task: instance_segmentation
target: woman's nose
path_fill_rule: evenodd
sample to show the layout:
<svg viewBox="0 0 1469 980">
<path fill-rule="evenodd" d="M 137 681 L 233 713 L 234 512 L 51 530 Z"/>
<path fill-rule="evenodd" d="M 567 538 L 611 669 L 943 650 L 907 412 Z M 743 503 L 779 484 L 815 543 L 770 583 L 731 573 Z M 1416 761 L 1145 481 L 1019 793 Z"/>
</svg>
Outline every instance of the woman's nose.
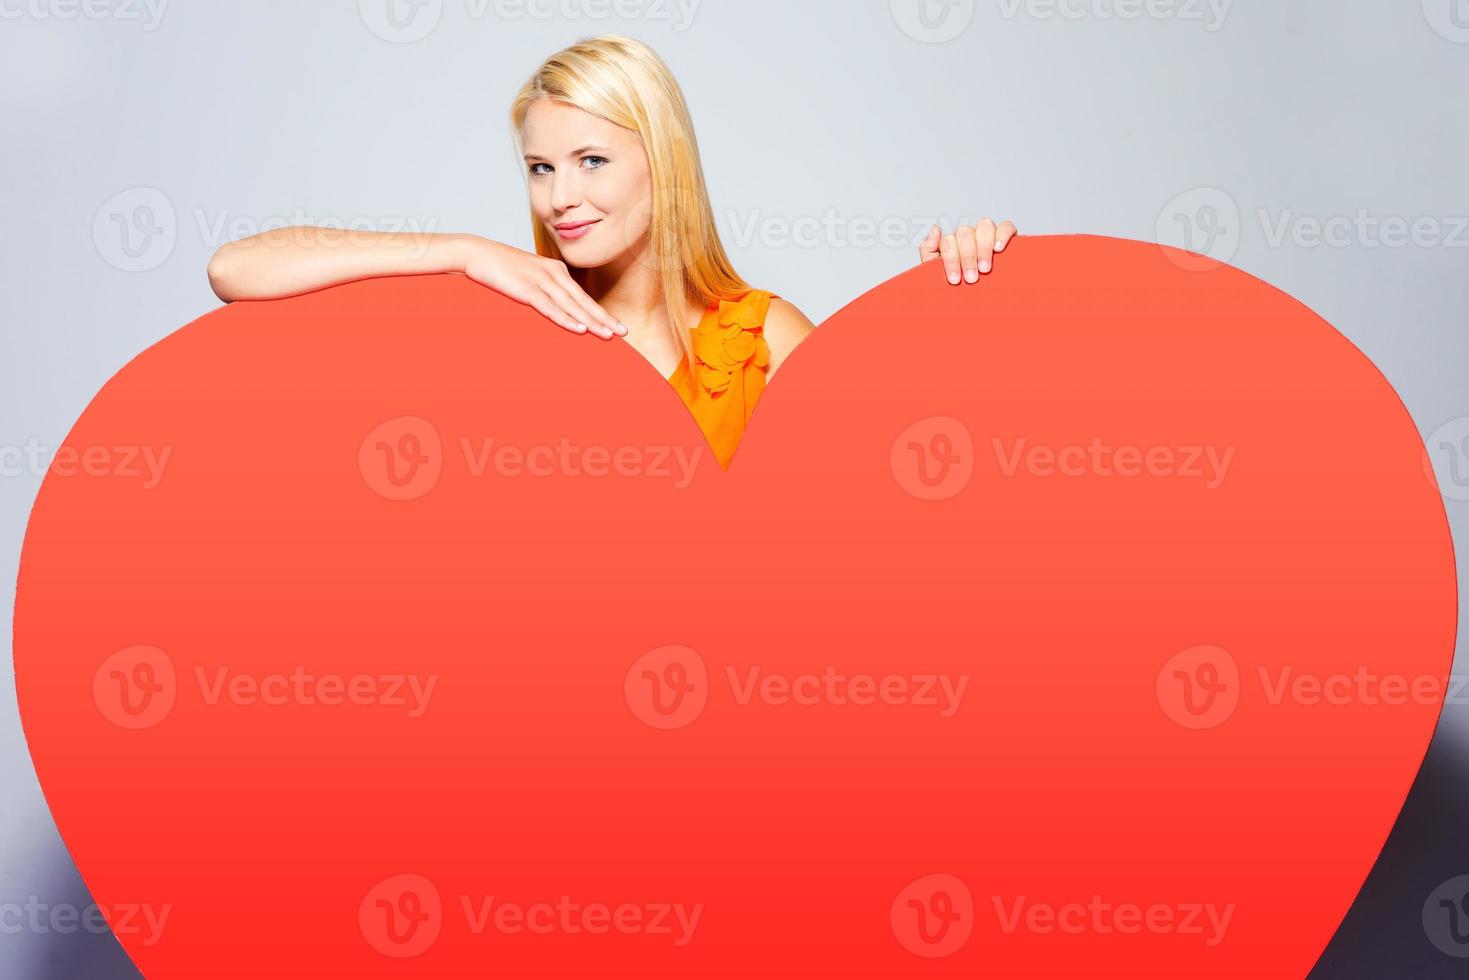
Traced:
<svg viewBox="0 0 1469 980">
<path fill-rule="evenodd" d="M 552 197 L 553 206 L 560 211 L 565 211 L 575 207 L 581 203 L 581 197 L 575 176 L 558 173 L 554 179 Z"/>
</svg>

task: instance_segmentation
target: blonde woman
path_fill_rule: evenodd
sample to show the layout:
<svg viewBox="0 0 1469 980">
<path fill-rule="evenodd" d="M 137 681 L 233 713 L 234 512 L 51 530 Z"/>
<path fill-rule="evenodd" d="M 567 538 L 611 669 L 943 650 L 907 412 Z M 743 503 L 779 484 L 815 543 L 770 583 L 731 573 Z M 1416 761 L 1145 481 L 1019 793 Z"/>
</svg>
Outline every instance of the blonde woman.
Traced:
<svg viewBox="0 0 1469 980">
<path fill-rule="evenodd" d="M 617 35 L 583 40 L 548 58 L 524 84 L 511 105 L 512 139 L 523 156 L 536 250 L 534 254 L 474 234 L 352 233 L 344 245 L 343 233 L 319 228 L 280 229 L 224 245 L 212 257 L 207 271 L 214 291 L 224 301 L 283 297 L 361 278 L 389 275 L 457 272 L 532 307 L 569 332 L 626 341 L 667 379 L 691 410 L 723 467 L 729 464 L 764 386 L 814 325 L 798 308 L 771 292 L 753 289 L 735 272 L 719 239 L 702 172 L 692 121 L 680 88 L 662 59 L 643 42 Z M 920 247 L 920 261 L 938 259 L 950 283 L 976 282 L 1016 232 L 1014 225 L 986 220 L 944 235 L 936 224 Z"/>
</svg>

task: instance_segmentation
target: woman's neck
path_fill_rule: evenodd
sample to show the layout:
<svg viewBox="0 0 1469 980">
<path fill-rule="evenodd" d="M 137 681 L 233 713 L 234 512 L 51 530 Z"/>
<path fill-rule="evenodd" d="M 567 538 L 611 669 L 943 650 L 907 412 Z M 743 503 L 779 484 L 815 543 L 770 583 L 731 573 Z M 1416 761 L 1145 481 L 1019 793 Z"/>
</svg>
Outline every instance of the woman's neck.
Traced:
<svg viewBox="0 0 1469 980">
<path fill-rule="evenodd" d="M 659 278 L 648 265 L 629 253 L 606 265 L 574 271 L 581 286 L 590 297 L 629 329 L 626 340 L 652 361 L 659 352 L 676 351 L 674 336 L 669 324 L 665 300 Z M 692 329 L 702 311 L 695 308 L 698 304 L 690 303 L 685 315 L 688 319 L 683 329 Z"/>
</svg>

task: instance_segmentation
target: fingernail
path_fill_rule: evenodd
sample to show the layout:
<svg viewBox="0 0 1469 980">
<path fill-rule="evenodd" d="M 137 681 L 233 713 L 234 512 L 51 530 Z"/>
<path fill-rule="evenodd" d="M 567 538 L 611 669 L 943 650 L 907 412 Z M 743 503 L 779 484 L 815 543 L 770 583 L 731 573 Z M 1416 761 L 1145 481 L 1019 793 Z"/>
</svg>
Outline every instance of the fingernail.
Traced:
<svg viewBox="0 0 1469 980">
<path fill-rule="evenodd" d="M 575 323 L 576 333 L 586 333 L 589 329 L 586 324 L 580 322 Z"/>
<path fill-rule="evenodd" d="M 979 274 L 971 270 L 966 272 L 965 277 L 966 282 L 973 283 L 977 281 Z"/>
<path fill-rule="evenodd" d="M 996 252 L 1000 252 L 1004 250 L 1007 243 L 1002 241 L 1003 242 L 997 242 L 995 249 Z"/>
<path fill-rule="evenodd" d="M 952 285 L 956 285 L 961 281 L 957 273 L 951 273 L 948 277 L 949 283 Z"/>
<path fill-rule="evenodd" d="M 988 273 L 991 269 L 991 262 L 988 260 L 982 260 L 979 265 L 979 269 L 980 273 Z"/>
<path fill-rule="evenodd" d="M 629 332 L 627 327 L 619 321 L 617 323 L 617 328 L 620 335 L 626 336 Z"/>
</svg>

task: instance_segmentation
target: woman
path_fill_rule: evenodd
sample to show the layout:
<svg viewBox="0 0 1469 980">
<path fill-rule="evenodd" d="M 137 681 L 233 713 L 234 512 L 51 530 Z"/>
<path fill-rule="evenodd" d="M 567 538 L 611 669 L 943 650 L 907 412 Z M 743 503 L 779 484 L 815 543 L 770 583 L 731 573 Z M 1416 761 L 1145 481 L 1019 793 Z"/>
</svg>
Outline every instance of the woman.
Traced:
<svg viewBox="0 0 1469 980">
<path fill-rule="evenodd" d="M 214 292 L 225 302 L 286 296 L 356 279 L 382 275 L 459 272 L 535 309 L 568 331 L 626 340 L 672 384 L 696 418 L 722 466 L 727 466 L 763 389 L 790 353 L 815 326 L 800 310 L 774 293 L 749 287 L 735 272 L 720 242 L 705 186 L 692 121 L 679 86 L 658 54 L 641 42 L 616 35 L 582 41 L 548 58 L 518 92 L 510 112 L 514 140 L 525 161 L 536 253 L 470 234 L 351 233 L 349 245 L 337 240 L 341 233 L 319 228 L 283 228 L 222 246 L 207 268 Z M 977 282 L 1017 229 L 987 220 L 944 236 L 936 224 L 920 247 L 920 261 L 940 258 L 950 283 Z"/>
</svg>

